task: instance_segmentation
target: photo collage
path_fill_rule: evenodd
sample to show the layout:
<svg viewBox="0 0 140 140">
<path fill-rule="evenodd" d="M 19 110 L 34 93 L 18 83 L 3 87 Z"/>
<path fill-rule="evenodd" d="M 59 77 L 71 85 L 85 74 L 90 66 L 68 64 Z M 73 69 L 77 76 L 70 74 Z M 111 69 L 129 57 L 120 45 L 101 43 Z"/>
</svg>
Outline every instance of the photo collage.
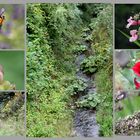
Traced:
<svg viewBox="0 0 140 140">
<path fill-rule="evenodd" d="M 29 1 L 10 4 L 4 4 L 0 2 L 0 138 L 4 136 L 17 136 L 27 138 L 64 138 L 68 137 L 73 138 L 93 138 L 123 136 L 140 136 L 140 4 L 101 2 L 92 2 L 94 3 L 82 2 L 77 3 L 61 2 L 54 3 L 46 2 L 32 2 Z"/>
</svg>

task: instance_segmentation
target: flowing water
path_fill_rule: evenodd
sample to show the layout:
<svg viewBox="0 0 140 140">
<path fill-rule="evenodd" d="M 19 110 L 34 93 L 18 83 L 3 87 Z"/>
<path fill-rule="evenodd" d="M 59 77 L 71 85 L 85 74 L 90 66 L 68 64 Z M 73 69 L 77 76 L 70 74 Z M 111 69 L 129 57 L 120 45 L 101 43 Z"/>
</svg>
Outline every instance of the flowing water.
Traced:
<svg viewBox="0 0 140 140">
<path fill-rule="evenodd" d="M 77 108 L 75 111 L 74 118 L 74 134 L 75 136 L 86 137 L 98 137 L 99 135 L 99 126 L 96 121 L 96 110 L 92 109 L 81 108 Z M 86 58 L 86 54 L 84 53 L 78 55 L 75 63 L 78 70 L 77 74 L 76 72 L 76 77 L 80 79 L 84 79 L 87 85 L 86 92 L 80 96 L 77 100 L 82 100 L 86 96 L 89 94 L 94 94 L 94 93 L 96 90 L 96 88 L 94 84 L 93 83 L 94 79 L 94 75 L 90 75 L 90 76 L 85 74 L 81 69 L 80 71 L 80 65 L 82 61 Z M 87 44 L 84 42 L 83 44 L 85 45 L 86 44 L 88 52 L 89 51 L 91 51 L 90 46 L 91 45 Z"/>
</svg>

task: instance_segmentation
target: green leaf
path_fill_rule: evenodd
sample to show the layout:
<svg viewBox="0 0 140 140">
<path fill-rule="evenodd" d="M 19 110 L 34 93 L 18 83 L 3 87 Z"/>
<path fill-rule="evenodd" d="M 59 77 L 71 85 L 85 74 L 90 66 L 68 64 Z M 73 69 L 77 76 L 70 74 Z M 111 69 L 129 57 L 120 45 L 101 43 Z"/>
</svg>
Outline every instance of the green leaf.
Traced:
<svg viewBox="0 0 140 140">
<path fill-rule="evenodd" d="M 124 70 L 119 72 L 129 81 L 131 85 L 134 85 L 134 82 L 133 81 L 135 76 L 132 70 L 131 69 L 127 70 L 129 69 L 124 69 Z"/>
</svg>

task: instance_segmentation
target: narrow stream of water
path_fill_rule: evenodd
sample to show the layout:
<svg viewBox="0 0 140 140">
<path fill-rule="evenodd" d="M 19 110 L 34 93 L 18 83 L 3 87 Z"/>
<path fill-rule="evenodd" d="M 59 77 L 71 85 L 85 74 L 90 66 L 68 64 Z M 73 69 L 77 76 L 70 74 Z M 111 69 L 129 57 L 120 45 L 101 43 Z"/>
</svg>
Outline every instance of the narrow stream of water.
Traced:
<svg viewBox="0 0 140 140">
<path fill-rule="evenodd" d="M 86 137 L 98 137 L 99 135 L 99 126 L 96 121 L 96 110 L 92 109 L 78 108 L 75 110 L 74 119 L 74 132 L 75 136 Z M 83 52 L 82 54 L 79 54 L 76 59 L 76 66 L 78 70 L 77 74 L 76 72 L 76 77 L 79 79 L 83 78 L 87 85 L 86 92 L 79 97 L 80 100 L 85 99 L 83 98 L 89 94 L 94 94 L 94 93 L 96 90 L 96 88 L 94 84 L 93 85 L 94 75 L 87 75 L 80 69 L 80 65 L 82 61 L 86 58 L 86 56 Z M 90 45 L 85 42 L 83 42 L 84 46 L 86 44 L 88 52 L 89 51 L 91 51 L 90 46 Z"/>
</svg>

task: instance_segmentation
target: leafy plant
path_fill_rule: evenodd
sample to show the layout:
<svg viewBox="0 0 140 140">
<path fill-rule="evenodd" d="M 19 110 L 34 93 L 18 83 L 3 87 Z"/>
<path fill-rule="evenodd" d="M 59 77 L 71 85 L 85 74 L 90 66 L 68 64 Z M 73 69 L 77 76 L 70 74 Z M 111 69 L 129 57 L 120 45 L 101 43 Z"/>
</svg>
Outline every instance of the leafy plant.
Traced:
<svg viewBox="0 0 140 140">
<path fill-rule="evenodd" d="M 82 79 L 78 79 L 74 80 L 72 84 L 68 87 L 67 92 L 71 94 L 69 95 L 76 95 L 82 92 L 84 92 L 87 87 L 87 86 L 86 82 Z"/>
<path fill-rule="evenodd" d="M 73 53 L 82 53 L 86 51 L 87 50 L 87 46 L 85 45 L 78 45 L 76 46 L 75 46 L 73 51 L 75 52 Z"/>
<path fill-rule="evenodd" d="M 112 103 L 113 97 L 113 90 L 112 81 L 110 80 L 110 76 L 107 72 L 105 68 L 102 69 L 98 72 L 96 73 L 95 82 L 98 83 L 97 86 L 97 91 L 104 100 L 104 101 L 97 106 L 97 113 L 96 115 L 97 121 L 100 125 L 100 135 L 103 136 L 110 136 L 112 135 L 113 123 L 112 125 L 113 119 L 113 101 Z"/>
<path fill-rule="evenodd" d="M 82 68 L 84 72 L 89 73 L 94 73 L 104 64 L 105 60 L 106 59 L 102 57 L 104 56 L 98 55 L 96 56 L 89 56 L 88 58 L 84 59 L 84 60 L 81 64 L 81 68 Z"/>
<path fill-rule="evenodd" d="M 85 97 L 85 98 L 80 101 L 77 102 L 77 106 L 80 107 L 93 108 L 94 108 L 104 100 L 101 99 L 101 95 L 96 93 L 91 93 L 93 94 L 90 94 L 86 96 Z"/>
</svg>

